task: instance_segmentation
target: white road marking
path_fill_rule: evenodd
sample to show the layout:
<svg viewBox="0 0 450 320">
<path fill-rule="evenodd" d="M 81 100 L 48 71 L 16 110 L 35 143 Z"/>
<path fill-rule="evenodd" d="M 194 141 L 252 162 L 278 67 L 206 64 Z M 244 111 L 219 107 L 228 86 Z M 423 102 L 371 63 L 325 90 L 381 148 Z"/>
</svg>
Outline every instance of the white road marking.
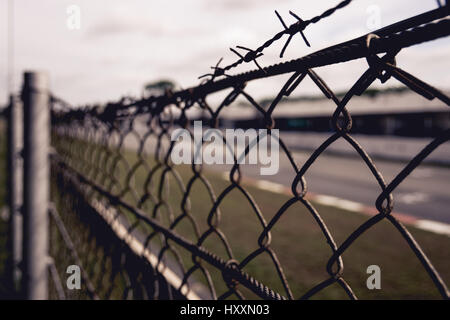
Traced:
<svg viewBox="0 0 450 320">
<path fill-rule="evenodd" d="M 333 196 L 323 195 L 317 195 L 314 197 L 314 201 L 320 204 L 325 205 L 336 207 L 344 210 L 361 213 L 364 209 L 365 208 L 363 204 L 349 200 L 338 198 Z"/>
<path fill-rule="evenodd" d="M 362 213 L 368 208 L 364 204 L 332 196 L 324 195 L 315 195 L 312 201 L 324 205 L 338 208 L 351 212 Z M 420 229 L 438 234 L 450 236 L 450 224 L 443 223 L 434 221 L 421 219 L 408 224 L 417 228 Z M 429 200 L 429 195 L 417 192 L 415 193 L 410 193 L 397 195 L 396 199 L 400 202 L 411 204 L 427 201 Z M 265 180 L 259 180 L 252 184 L 260 189 L 279 194 L 284 193 L 285 189 L 284 185 Z M 227 180 L 229 179 L 229 174 L 223 172 L 222 177 Z"/>
<path fill-rule="evenodd" d="M 284 193 L 285 188 L 284 185 L 265 180 L 260 180 L 256 181 L 256 186 L 261 189 L 264 190 L 275 193 Z"/>
<path fill-rule="evenodd" d="M 415 226 L 418 228 L 436 233 L 445 235 L 450 236 L 450 225 L 445 223 L 438 222 L 429 220 L 420 220 L 416 221 Z"/>
<path fill-rule="evenodd" d="M 395 199 L 400 203 L 409 204 L 407 205 L 412 205 L 429 201 L 430 200 L 430 196 L 428 194 L 420 192 L 412 192 L 410 193 L 400 193 L 395 196 Z"/>
</svg>

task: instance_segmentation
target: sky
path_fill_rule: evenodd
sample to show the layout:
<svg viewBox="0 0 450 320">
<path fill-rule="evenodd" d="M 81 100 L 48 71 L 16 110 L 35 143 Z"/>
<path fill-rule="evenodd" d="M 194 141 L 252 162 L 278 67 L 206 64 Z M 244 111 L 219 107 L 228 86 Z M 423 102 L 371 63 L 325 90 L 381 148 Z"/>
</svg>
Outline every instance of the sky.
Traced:
<svg viewBox="0 0 450 320">
<path fill-rule="evenodd" d="M 282 26 L 273 11 L 278 10 L 288 25 L 296 21 L 288 13 L 289 9 L 306 20 L 337 4 L 338 0 L 174 0 L 170 1 L 148 0 L 38 0 L 0 0 L 0 102 L 0 106 L 7 101 L 8 82 L 15 92 L 19 92 L 22 82 L 22 75 L 25 70 L 45 71 L 49 74 L 52 93 L 75 105 L 101 103 L 118 99 L 124 95 L 141 96 L 143 84 L 161 79 L 171 79 L 183 88 L 198 85 L 197 77 L 210 71 L 210 67 L 222 56 L 224 65 L 236 61 L 236 56 L 228 49 L 237 45 L 255 48 L 281 30 Z M 368 33 L 376 26 L 385 26 L 402 19 L 436 8 L 437 0 L 354 0 L 349 6 L 318 23 L 309 26 L 305 32 L 312 48 L 307 47 L 298 35 L 291 42 L 283 59 L 278 58 L 286 37 L 271 46 L 258 61 L 263 66 L 298 58 L 333 44 Z M 438 88 L 447 90 L 450 78 L 449 69 L 450 39 L 446 38 L 403 50 L 398 56 L 397 65 Z M 362 59 L 354 62 L 316 69 L 317 73 L 336 91 L 348 89 L 368 65 Z M 272 95 L 283 86 L 283 76 L 257 81 L 249 85 L 248 90 L 258 98 Z M 73 22 L 73 12 L 66 11 L 74 5 L 79 9 L 79 29 L 69 28 L 68 21 Z M 306 82 L 297 94 L 311 94 L 318 93 L 311 82 Z M 8 48 L 8 18 L 13 18 L 13 46 Z M 255 65 L 251 63 L 231 71 L 232 74 L 254 69 Z M 14 3 L 14 17 L 9 16 L 8 2 Z M 8 78 L 8 64 L 13 65 L 13 75 Z M 13 61 L 8 61 L 8 50 L 13 51 Z M 400 85 L 391 79 L 388 85 L 393 86 Z"/>
</svg>

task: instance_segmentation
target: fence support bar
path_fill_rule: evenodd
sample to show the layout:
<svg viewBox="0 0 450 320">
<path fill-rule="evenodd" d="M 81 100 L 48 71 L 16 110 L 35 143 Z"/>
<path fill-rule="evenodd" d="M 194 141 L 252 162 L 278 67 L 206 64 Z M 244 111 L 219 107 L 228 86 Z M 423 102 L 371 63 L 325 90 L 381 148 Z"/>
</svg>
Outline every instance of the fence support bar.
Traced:
<svg viewBox="0 0 450 320">
<path fill-rule="evenodd" d="M 49 120 L 50 116 L 49 105 L 49 90 L 47 74 L 40 72 L 25 72 L 24 77 L 23 97 L 24 105 L 24 219 L 23 259 L 23 287 L 26 300 L 48 299 L 48 248 L 49 244 L 48 225 L 49 181 L 49 163 L 48 159 L 49 153 L 50 125 Z"/>
<path fill-rule="evenodd" d="M 23 114 L 21 101 L 16 97 L 11 94 L 8 115 L 8 170 L 9 174 L 8 183 L 8 204 L 10 212 L 12 261 L 12 286 L 18 291 L 20 286 L 21 272 L 19 265 L 22 260 L 22 211 L 21 213 L 22 200 L 23 166 L 21 154 L 23 146 Z"/>
</svg>

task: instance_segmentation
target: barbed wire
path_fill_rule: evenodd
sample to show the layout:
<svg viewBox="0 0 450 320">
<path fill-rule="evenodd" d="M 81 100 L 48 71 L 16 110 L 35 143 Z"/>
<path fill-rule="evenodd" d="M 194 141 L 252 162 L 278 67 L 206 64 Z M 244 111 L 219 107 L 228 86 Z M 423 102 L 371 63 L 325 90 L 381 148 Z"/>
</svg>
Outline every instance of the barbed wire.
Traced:
<svg viewBox="0 0 450 320">
<path fill-rule="evenodd" d="M 217 81 L 205 83 L 198 86 L 175 92 L 168 91 L 161 95 L 137 100 L 125 97 L 116 102 L 111 102 L 103 106 L 92 107 L 88 106 L 79 108 L 72 107 L 70 112 L 66 113 L 67 117 L 82 118 L 85 114 L 101 117 L 105 119 L 113 119 L 127 116 L 130 109 L 135 114 L 153 112 L 158 113 L 167 105 L 174 104 L 189 98 L 194 102 L 210 94 L 229 88 L 234 88 L 237 83 L 241 86 L 250 81 L 272 76 L 324 66 L 335 63 L 340 63 L 366 57 L 368 53 L 366 40 L 370 33 L 361 37 L 326 48 L 301 58 L 265 67 L 263 73 L 259 69 L 227 77 Z M 379 36 L 371 41 L 371 50 L 376 54 L 385 52 L 390 48 L 400 47 L 404 48 L 443 37 L 449 36 L 449 19 L 441 20 L 450 14 L 450 6 L 447 6 L 410 18 L 375 31 L 371 34 Z M 60 99 L 54 96 L 55 100 Z"/>
<path fill-rule="evenodd" d="M 72 201 L 62 201 L 66 212 L 75 212 L 78 219 L 86 219 L 88 226 L 93 216 L 100 217 L 110 232 L 106 238 L 114 238 L 121 246 L 112 250 L 121 256 L 113 265 L 112 277 L 119 273 L 125 284 L 124 298 L 135 289 L 152 292 L 152 297 L 157 297 L 158 277 L 165 278 L 166 297 L 189 296 L 223 299 L 232 297 L 243 299 L 250 293 L 264 299 L 308 299 L 336 283 L 351 300 L 358 297 L 345 279 L 343 254 L 368 230 L 383 221 L 389 222 L 405 240 L 443 298 L 449 299 L 449 290 L 430 260 L 406 228 L 392 213 L 394 206 L 393 191 L 438 147 L 450 139 L 450 128 L 444 131 L 411 160 L 391 182 L 387 183 L 371 157 L 351 134 L 352 118 L 347 106 L 353 97 L 360 95 L 377 80 L 384 83 L 391 78 L 395 78 L 416 93 L 430 100 L 437 99 L 450 106 L 450 98 L 444 93 L 397 66 L 396 57 L 402 49 L 449 35 L 448 5 L 376 31 L 371 34 L 319 51 L 302 58 L 233 76 L 223 74 L 226 78 L 216 81 L 209 81 L 197 87 L 139 100 L 127 99 L 101 107 L 88 107 L 75 110 L 53 106 L 52 123 L 53 142 L 52 167 L 56 188 Z M 279 138 L 280 147 L 293 170 L 290 196 L 269 220 L 244 186 L 237 154 L 231 168 L 224 189 L 217 195 L 202 165 L 191 164 L 188 174 L 171 162 L 170 156 L 176 142 L 170 140 L 170 133 L 176 128 L 184 128 L 194 135 L 190 123 L 195 119 L 188 113 L 195 108 L 202 111 L 202 121 L 218 129 L 221 113 L 239 97 L 245 99 L 259 114 L 270 136 L 276 125 L 272 115 L 282 98 L 293 93 L 307 76 L 336 107 L 330 118 L 332 133 L 310 156 L 302 166 L 298 166 L 283 139 Z M 329 146 L 341 139 L 347 141 L 370 171 L 381 192 L 373 197 L 377 213 L 354 230 L 342 243 L 338 244 L 322 216 L 313 203 L 307 199 L 308 189 L 306 174 L 311 166 Z M 298 203 L 310 213 L 326 241 L 330 254 L 326 264 L 327 278 L 305 292 L 294 294 L 276 251 L 272 247 L 272 231 L 289 209 Z M 237 258 L 221 223 L 221 207 L 232 192 L 238 192 L 244 198 L 261 229 L 257 239 L 257 248 L 245 257 Z M 366 58 L 367 68 L 343 97 L 339 98 L 313 68 Z M 245 89 L 246 82 L 280 74 L 291 74 L 269 106 L 264 109 Z M 281 32 L 260 48 L 248 51 L 246 61 L 253 62 L 263 49 L 285 34 L 291 36 L 352 2 L 345 1 L 314 19 L 297 23 Z M 281 291 L 273 288 L 262 279 L 258 279 L 245 269 L 264 255 L 268 256 L 279 280 Z M 193 184 L 201 184 L 209 201 L 207 218 L 202 220 L 192 208 Z M 229 88 L 230 92 L 215 109 L 206 100 L 207 95 Z M 214 238 L 219 240 L 221 254 L 212 251 L 205 245 Z M 179 234 L 182 222 L 190 226 L 189 240 Z M 105 297 L 110 297 L 115 282 L 111 281 Z M 142 281 L 146 270 L 152 275 L 150 282 Z M 219 62 L 214 68 L 213 79 L 220 71 Z M 252 148 L 249 143 L 242 155 L 247 156 Z M 172 193 L 180 193 L 180 199 L 174 203 Z M 70 252 L 77 246 L 65 241 Z M 130 259 L 139 266 L 138 270 L 129 264 Z M 62 103 L 57 99 L 52 99 L 52 105 Z M 104 233 L 97 234 L 94 238 L 99 239 Z M 84 210 L 90 213 L 87 219 Z"/>
<path fill-rule="evenodd" d="M 285 35 L 289 35 L 280 53 L 280 58 L 282 58 L 286 49 L 294 35 L 299 34 L 301 35 L 306 45 L 310 48 L 310 44 L 303 32 L 309 25 L 321 21 L 322 19 L 330 16 L 340 9 L 345 7 L 350 4 L 353 0 L 346 0 L 341 2 L 336 6 L 327 10 L 321 14 L 309 20 L 303 21 L 298 15 L 291 11 L 288 12 L 298 21 L 288 27 L 278 12 L 275 10 L 276 15 L 285 29 L 276 34 L 270 39 L 254 50 L 243 46 L 237 46 L 236 48 L 246 51 L 247 53 L 243 55 L 233 48 L 229 49 L 240 58 L 235 62 L 222 68 L 218 67 L 223 58 L 221 58 L 215 67 L 210 67 L 214 70 L 214 74 L 206 74 L 199 77 L 200 79 L 206 76 L 211 76 L 211 81 L 213 81 L 216 77 L 226 75 L 225 72 L 237 67 L 238 66 L 243 63 L 254 62 L 260 70 L 264 71 L 255 59 L 263 55 L 263 51 Z"/>
</svg>

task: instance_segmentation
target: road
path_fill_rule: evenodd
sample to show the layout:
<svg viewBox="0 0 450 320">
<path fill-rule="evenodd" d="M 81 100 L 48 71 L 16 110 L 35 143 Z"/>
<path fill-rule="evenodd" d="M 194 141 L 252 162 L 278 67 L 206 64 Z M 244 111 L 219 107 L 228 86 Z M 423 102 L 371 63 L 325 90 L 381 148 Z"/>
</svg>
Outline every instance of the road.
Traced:
<svg viewBox="0 0 450 320">
<path fill-rule="evenodd" d="M 354 156 L 342 156 L 324 153 L 314 162 L 305 175 L 308 186 L 308 191 L 317 194 L 332 196 L 361 203 L 367 206 L 375 207 L 375 202 L 381 190 L 366 164 L 361 159 Z M 450 167 L 422 164 L 411 173 L 394 191 L 394 212 L 406 214 L 421 219 L 426 219 L 450 224 Z M 280 150 L 280 168 L 278 174 L 261 176 L 259 168 L 253 165 L 242 165 L 241 169 L 244 175 L 257 179 L 269 180 L 290 187 L 296 173 L 287 158 Z M 388 184 L 402 169 L 408 163 L 397 161 L 376 159 L 375 164 Z M 294 151 L 293 155 L 296 162 L 300 168 L 313 151 Z M 222 171 L 230 168 L 230 166 L 220 165 L 212 165 L 207 167 Z M 155 140 L 147 144 L 146 151 L 151 153 L 156 144 Z M 126 143 L 128 148 L 137 148 L 137 143 Z M 138 132 L 145 132 L 145 125 L 138 126 Z"/>
<path fill-rule="evenodd" d="M 309 191 L 313 193 L 333 196 L 362 203 L 368 206 L 375 206 L 375 201 L 381 190 L 366 164 L 360 158 L 322 154 L 309 169 L 305 175 Z M 427 219 L 441 222 L 450 223 L 450 169 L 445 167 L 425 165 L 421 165 L 406 178 L 394 192 L 394 211 L 407 214 L 422 219 Z M 243 174 L 253 178 L 267 180 L 288 186 L 292 183 L 295 172 L 287 158 L 283 155 L 280 159 L 280 169 L 278 175 L 268 176 L 261 176 L 258 169 L 253 166 L 243 165 L 242 170 Z M 407 163 L 382 160 L 375 160 L 375 164 L 388 184 L 402 169 Z M 305 163 L 311 152 L 294 152 L 294 159 L 299 166 Z"/>
</svg>

